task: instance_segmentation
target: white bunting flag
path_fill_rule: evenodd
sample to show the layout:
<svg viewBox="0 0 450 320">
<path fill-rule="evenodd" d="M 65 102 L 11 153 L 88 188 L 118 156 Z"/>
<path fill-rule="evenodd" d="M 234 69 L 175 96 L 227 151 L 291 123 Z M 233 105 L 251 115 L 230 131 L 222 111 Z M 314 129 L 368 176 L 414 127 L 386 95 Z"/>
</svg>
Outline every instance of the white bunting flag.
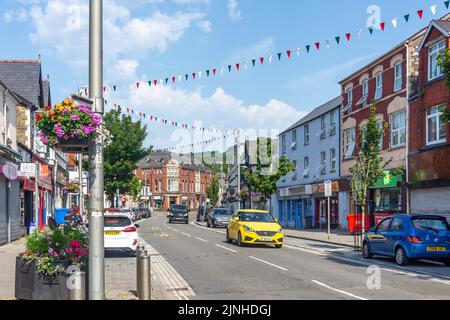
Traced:
<svg viewBox="0 0 450 320">
<path fill-rule="evenodd" d="M 300 56 L 300 48 L 297 48 L 296 52 L 297 50 L 297 56 Z"/>
<path fill-rule="evenodd" d="M 325 40 L 325 41 L 327 48 L 330 48 L 331 47 L 330 42 L 330 40 Z"/>
<path fill-rule="evenodd" d="M 437 5 L 434 5 L 430 7 L 430 9 L 433 15 L 437 14 L 436 13 Z"/>
<path fill-rule="evenodd" d="M 398 19 L 396 18 L 392 20 L 393 27 L 396 28 L 398 23 Z"/>
<path fill-rule="evenodd" d="M 273 55 L 270 55 L 269 59 L 269 63 L 272 63 L 273 57 Z"/>
<path fill-rule="evenodd" d="M 357 30 L 357 36 L 360 37 L 362 36 L 363 30 L 362 28 L 361 28 Z"/>
</svg>

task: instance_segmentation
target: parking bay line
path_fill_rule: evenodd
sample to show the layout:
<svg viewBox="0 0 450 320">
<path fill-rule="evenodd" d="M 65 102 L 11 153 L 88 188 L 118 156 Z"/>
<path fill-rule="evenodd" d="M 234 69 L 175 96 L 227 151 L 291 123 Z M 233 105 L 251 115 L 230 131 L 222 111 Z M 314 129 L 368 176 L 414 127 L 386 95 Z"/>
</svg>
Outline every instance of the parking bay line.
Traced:
<svg viewBox="0 0 450 320">
<path fill-rule="evenodd" d="M 355 298 L 355 299 L 367 301 L 368 299 L 361 297 L 355 295 L 345 291 L 337 289 L 320 282 L 316 280 L 312 280 L 312 282 L 318 285 L 328 289 L 332 291 L 333 291 L 344 294 L 351 297 Z"/>
<path fill-rule="evenodd" d="M 266 264 L 274 267 L 284 271 L 288 271 L 288 269 L 281 267 L 266 261 L 252 256 L 250 256 L 250 258 Z"/>
<path fill-rule="evenodd" d="M 216 244 L 217 247 L 230 251 L 231 252 L 236 253 L 238 252 L 232 249 L 228 248 L 227 247 Z"/>
<path fill-rule="evenodd" d="M 191 235 L 184 232 L 181 233 L 181 234 L 187 237 L 191 238 L 192 236 Z"/>
<path fill-rule="evenodd" d="M 203 239 L 198 237 L 195 237 L 195 239 L 200 241 L 203 242 L 208 243 L 209 241 Z"/>
</svg>

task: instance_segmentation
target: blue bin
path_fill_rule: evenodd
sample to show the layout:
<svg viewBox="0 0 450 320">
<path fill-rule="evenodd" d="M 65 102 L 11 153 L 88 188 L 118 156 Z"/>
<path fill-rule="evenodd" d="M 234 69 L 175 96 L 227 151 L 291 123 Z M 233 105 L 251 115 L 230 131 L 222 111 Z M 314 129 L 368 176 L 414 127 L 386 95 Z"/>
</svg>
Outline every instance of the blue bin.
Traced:
<svg viewBox="0 0 450 320">
<path fill-rule="evenodd" d="M 68 214 L 70 210 L 71 209 L 56 209 L 56 223 L 59 225 L 64 225 L 65 223 L 65 218 Z"/>
</svg>

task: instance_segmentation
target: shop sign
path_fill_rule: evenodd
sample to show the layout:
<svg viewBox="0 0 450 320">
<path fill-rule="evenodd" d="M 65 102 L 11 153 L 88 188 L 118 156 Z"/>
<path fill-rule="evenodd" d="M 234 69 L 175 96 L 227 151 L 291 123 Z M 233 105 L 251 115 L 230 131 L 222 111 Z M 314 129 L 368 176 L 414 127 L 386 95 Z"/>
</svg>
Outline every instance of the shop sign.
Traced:
<svg viewBox="0 0 450 320">
<path fill-rule="evenodd" d="M 371 189 L 378 189 L 387 188 L 398 187 L 399 182 L 402 182 L 403 180 L 401 176 L 400 177 L 392 174 L 391 171 L 384 171 L 384 175 L 382 178 L 378 179 L 376 183 L 372 186 L 371 185 Z"/>
<path fill-rule="evenodd" d="M 321 183 L 323 184 L 314 184 L 312 187 L 313 194 L 324 193 L 326 192 L 325 187 L 325 183 Z M 340 189 L 339 188 L 339 182 L 337 181 L 333 181 L 335 182 L 331 182 L 331 189 L 332 193 L 338 193 Z"/>
<path fill-rule="evenodd" d="M 27 178 L 35 177 L 36 173 L 36 164 L 34 163 L 23 163 L 20 165 L 20 169 L 19 176 Z"/>
</svg>

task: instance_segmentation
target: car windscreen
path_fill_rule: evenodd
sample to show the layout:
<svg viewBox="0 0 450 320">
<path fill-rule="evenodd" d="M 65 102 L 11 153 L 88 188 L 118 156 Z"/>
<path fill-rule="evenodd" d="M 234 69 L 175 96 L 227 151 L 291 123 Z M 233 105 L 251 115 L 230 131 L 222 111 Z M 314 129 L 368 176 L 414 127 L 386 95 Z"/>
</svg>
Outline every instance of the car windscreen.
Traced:
<svg viewBox="0 0 450 320">
<path fill-rule="evenodd" d="M 126 227 L 132 224 L 131 220 L 129 218 L 125 217 L 105 217 L 104 220 L 104 225 L 105 227 L 114 228 Z"/>
<path fill-rule="evenodd" d="M 246 222 L 253 222 L 270 223 L 274 223 L 275 221 L 274 217 L 270 214 L 264 213 L 242 213 L 241 216 L 241 221 Z"/>
<path fill-rule="evenodd" d="M 230 216 L 231 214 L 231 212 L 229 210 L 225 209 L 216 209 L 218 210 L 214 210 L 214 216 Z"/>
<path fill-rule="evenodd" d="M 187 211 L 187 207 L 182 205 L 173 205 L 171 208 L 171 210 L 176 211 Z"/>
<path fill-rule="evenodd" d="M 412 221 L 413 225 L 415 229 L 426 230 L 437 231 L 435 232 L 448 231 L 449 227 L 448 223 L 445 218 L 422 218 L 418 217 L 420 218 L 413 218 Z"/>
</svg>

